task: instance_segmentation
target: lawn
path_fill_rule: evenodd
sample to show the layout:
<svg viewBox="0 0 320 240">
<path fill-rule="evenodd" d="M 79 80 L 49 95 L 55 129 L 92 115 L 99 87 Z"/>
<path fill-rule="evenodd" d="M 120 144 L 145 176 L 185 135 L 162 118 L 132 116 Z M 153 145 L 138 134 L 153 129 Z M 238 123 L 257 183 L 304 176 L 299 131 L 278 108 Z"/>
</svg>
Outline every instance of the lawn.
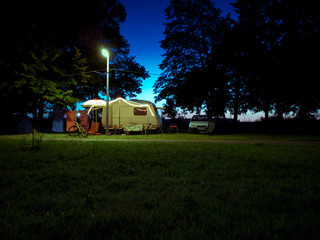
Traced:
<svg viewBox="0 0 320 240">
<path fill-rule="evenodd" d="M 190 134 L 180 133 L 178 134 L 156 134 L 144 135 L 140 134 L 132 135 L 115 135 L 107 136 L 103 134 L 101 135 L 89 135 L 88 139 L 92 140 L 107 139 L 142 139 L 165 140 L 230 140 L 249 141 L 253 140 L 262 141 L 320 141 L 320 135 L 309 135 L 281 134 L 228 134 L 216 135 L 194 134 Z M 36 137 L 46 140 L 86 140 L 81 137 L 82 136 L 73 138 L 66 133 L 56 134 L 41 133 L 36 135 Z M 20 135 L 0 135 L 0 140 L 3 139 L 30 140 L 32 138 L 32 134 Z"/>
<path fill-rule="evenodd" d="M 318 239 L 320 232 L 320 150 L 318 146 L 279 145 L 259 143 L 247 144 L 199 143 L 142 143 L 85 141 L 58 141 L 56 135 L 45 135 L 37 140 L 36 145 L 32 149 L 29 136 L 0 137 L 0 204 L 0 239 L 7 239 Z M 51 141 L 42 141 L 50 137 Z"/>
</svg>

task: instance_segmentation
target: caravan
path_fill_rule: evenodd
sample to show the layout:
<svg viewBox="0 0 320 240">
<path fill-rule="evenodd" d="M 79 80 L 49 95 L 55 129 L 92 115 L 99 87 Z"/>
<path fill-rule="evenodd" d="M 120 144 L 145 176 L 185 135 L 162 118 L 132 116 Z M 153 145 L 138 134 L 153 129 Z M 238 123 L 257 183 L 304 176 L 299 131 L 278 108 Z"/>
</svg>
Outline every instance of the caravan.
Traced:
<svg viewBox="0 0 320 240">
<path fill-rule="evenodd" d="M 151 102 L 142 100 L 133 100 L 129 101 L 122 98 L 118 98 L 109 102 L 109 129 L 121 129 L 126 132 L 142 131 L 144 128 L 148 128 L 148 130 L 156 130 L 161 128 L 162 124 L 161 120 L 157 112 L 157 109 Z M 103 107 L 102 116 L 102 126 L 106 129 L 106 109 L 107 108 Z"/>
<path fill-rule="evenodd" d="M 162 109 L 164 108 L 155 107 L 155 105 L 148 101 L 142 100 L 127 100 L 120 97 L 116 99 L 109 101 L 109 129 L 120 130 L 127 132 L 137 132 L 145 130 L 152 131 L 161 130 L 162 122 L 158 114 L 157 109 Z M 104 100 L 95 99 L 89 100 L 81 105 L 83 107 L 89 108 L 88 114 L 93 110 L 102 109 L 102 117 L 101 121 L 103 128 L 107 129 L 106 128 L 106 103 Z"/>
<path fill-rule="evenodd" d="M 144 131 L 142 129 L 146 129 L 154 131 L 161 129 L 162 122 L 158 114 L 157 109 L 162 109 L 154 106 L 151 102 L 142 100 L 127 100 L 122 98 L 118 98 L 109 102 L 109 129 L 120 129 L 126 132 Z M 106 129 L 106 108 L 104 105 L 102 108 L 102 126 Z"/>
</svg>

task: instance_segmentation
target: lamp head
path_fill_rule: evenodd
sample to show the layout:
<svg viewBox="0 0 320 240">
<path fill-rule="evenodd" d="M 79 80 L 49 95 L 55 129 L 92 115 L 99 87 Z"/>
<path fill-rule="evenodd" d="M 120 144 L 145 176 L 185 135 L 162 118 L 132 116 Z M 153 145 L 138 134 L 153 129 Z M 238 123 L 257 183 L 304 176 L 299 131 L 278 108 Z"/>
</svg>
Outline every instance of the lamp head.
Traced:
<svg viewBox="0 0 320 240">
<path fill-rule="evenodd" d="M 109 54 L 108 50 L 104 49 L 102 49 L 101 52 L 104 57 L 109 58 Z"/>
</svg>

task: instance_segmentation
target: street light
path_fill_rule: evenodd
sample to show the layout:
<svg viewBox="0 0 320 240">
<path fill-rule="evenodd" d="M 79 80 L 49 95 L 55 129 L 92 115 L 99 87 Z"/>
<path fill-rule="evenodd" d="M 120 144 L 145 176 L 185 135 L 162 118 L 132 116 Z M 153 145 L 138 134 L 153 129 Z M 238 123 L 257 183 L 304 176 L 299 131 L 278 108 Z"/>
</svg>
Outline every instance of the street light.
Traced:
<svg viewBox="0 0 320 240">
<path fill-rule="evenodd" d="M 108 50 L 104 49 L 102 49 L 102 55 L 107 58 L 106 75 L 106 134 L 107 136 L 110 135 L 109 132 L 109 54 Z"/>
</svg>

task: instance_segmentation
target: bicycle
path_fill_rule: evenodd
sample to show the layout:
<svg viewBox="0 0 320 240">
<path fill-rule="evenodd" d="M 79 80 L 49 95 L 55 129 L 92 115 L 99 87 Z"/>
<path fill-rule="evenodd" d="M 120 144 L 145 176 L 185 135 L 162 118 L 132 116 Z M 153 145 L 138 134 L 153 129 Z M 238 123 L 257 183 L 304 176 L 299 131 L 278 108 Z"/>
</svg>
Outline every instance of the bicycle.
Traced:
<svg viewBox="0 0 320 240">
<path fill-rule="evenodd" d="M 69 135 L 70 136 L 75 137 L 80 135 L 80 132 L 83 137 L 87 137 L 88 136 L 88 132 L 87 127 L 83 125 L 82 127 L 80 124 L 75 120 L 77 119 L 73 119 L 75 124 L 76 125 L 71 126 L 68 131 Z"/>
</svg>

